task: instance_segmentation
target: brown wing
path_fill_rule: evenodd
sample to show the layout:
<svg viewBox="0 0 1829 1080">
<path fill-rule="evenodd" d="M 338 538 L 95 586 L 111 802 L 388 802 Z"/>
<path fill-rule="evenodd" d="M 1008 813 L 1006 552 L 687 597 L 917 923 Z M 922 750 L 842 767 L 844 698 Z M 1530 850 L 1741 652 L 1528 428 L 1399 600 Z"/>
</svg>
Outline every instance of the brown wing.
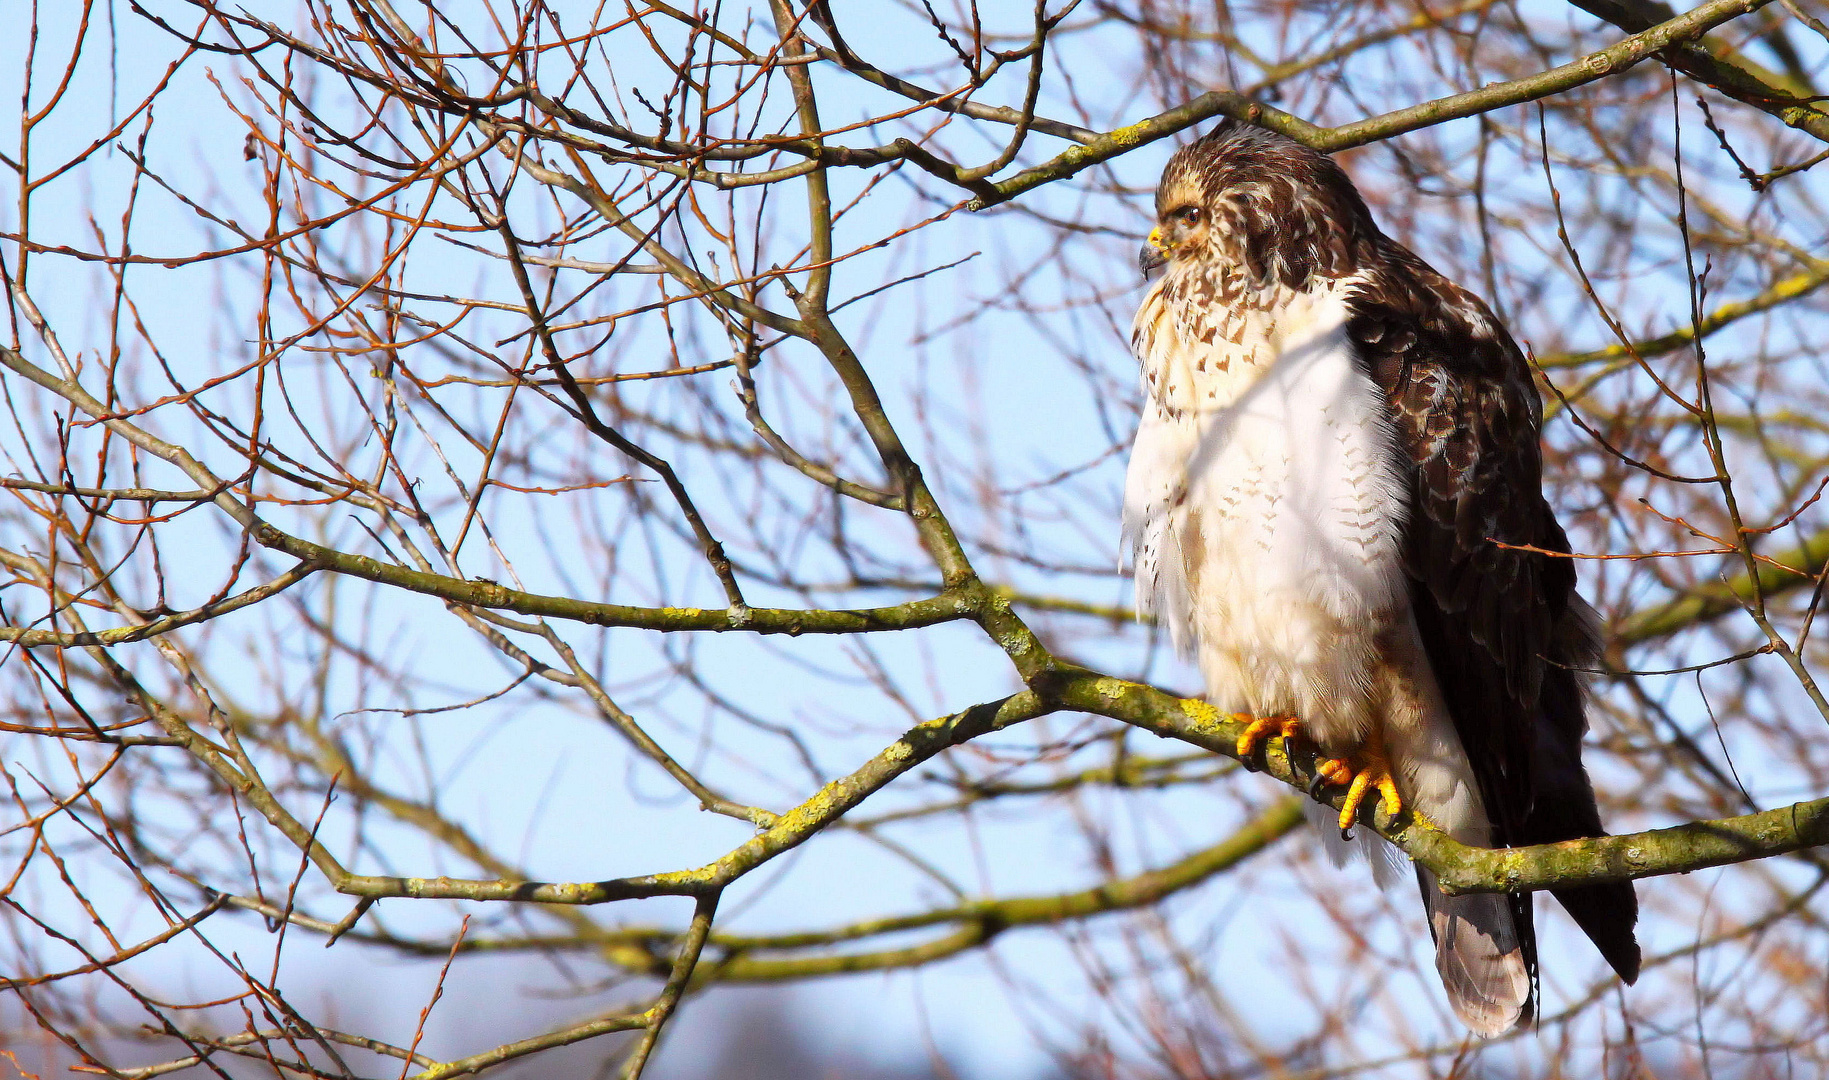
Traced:
<svg viewBox="0 0 1829 1080">
<path fill-rule="evenodd" d="M 1485 305 L 1400 246 L 1380 236 L 1377 265 L 1353 307 L 1349 329 L 1374 380 L 1386 394 L 1401 456 L 1408 466 L 1409 514 L 1404 535 L 1404 558 L 1415 616 L 1431 665 L 1479 785 L 1499 845 L 1514 846 L 1603 834 L 1591 785 L 1579 759 L 1585 723 L 1579 668 L 1592 666 L 1594 647 L 1589 611 L 1576 595 L 1573 561 L 1526 548 L 1567 553 L 1568 543 L 1541 491 L 1540 404 L 1525 357 Z M 1635 896 L 1630 882 L 1554 892 L 1621 976 L 1631 982 L 1638 971 Z M 1520 899 L 1521 933 L 1535 965 L 1528 897 Z"/>
</svg>

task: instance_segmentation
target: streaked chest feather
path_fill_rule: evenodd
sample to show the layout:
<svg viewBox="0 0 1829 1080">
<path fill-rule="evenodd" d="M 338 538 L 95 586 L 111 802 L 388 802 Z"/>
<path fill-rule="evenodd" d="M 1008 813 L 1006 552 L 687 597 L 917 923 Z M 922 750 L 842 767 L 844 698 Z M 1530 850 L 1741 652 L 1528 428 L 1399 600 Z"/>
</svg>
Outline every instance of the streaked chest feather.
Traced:
<svg viewBox="0 0 1829 1080">
<path fill-rule="evenodd" d="M 1397 552 L 1405 506 L 1383 397 L 1357 364 L 1345 328 L 1350 282 L 1330 282 L 1310 292 L 1203 296 L 1202 289 L 1170 277 L 1157 285 L 1138 313 L 1134 338 L 1147 399 L 1127 478 L 1124 523 L 1133 547 L 1139 605 L 1163 618 L 1183 650 L 1197 653 L 1216 704 L 1241 709 L 1353 711 L 1345 698 L 1362 698 L 1377 631 L 1402 610 L 1403 578 Z"/>
</svg>

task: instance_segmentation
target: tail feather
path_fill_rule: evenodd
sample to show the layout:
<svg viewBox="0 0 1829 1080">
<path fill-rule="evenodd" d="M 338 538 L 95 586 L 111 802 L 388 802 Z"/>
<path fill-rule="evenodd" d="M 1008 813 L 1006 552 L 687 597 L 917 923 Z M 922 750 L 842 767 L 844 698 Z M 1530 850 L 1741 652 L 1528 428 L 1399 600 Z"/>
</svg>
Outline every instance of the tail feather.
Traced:
<svg viewBox="0 0 1829 1080">
<path fill-rule="evenodd" d="M 1476 1036 L 1495 1037 L 1529 1021 L 1534 1016 L 1536 961 L 1529 898 L 1498 894 L 1443 895 L 1432 872 L 1418 865 L 1417 875 L 1436 948 L 1436 967 L 1455 1014 Z"/>
<path fill-rule="evenodd" d="M 1543 563 L 1547 593 L 1563 597 L 1567 607 L 1557 614 L 1534 703 L 1508 690 L 1508 673 L 1460 614 L 1445 611 L 1420 581 L 1412 586 L 1413 615 L 1433 674 L 1471 762 L 1493 829 L 1482 845 L 1514 847 L 1605 835 L 1592 784 L 1581 762 L 1581 742 L 1587 727 L 1581 671 L 1595 667 L 1599 653 L 1598 618 L 1573 590 L 1573 571 L 1566 560 L 1548 559 Z M 1634 933 L 1638 910 L 1631 882 L 1551 890 L 1622 979 L 1631 984 L 1639 972 L 1640 952 Z M 1542 546 L 1567 552 L 1566 538 L 1551 520 Z M 1514 741 L 1501 741 L 1496 734 L 1510 732 Z"/>
</svg>

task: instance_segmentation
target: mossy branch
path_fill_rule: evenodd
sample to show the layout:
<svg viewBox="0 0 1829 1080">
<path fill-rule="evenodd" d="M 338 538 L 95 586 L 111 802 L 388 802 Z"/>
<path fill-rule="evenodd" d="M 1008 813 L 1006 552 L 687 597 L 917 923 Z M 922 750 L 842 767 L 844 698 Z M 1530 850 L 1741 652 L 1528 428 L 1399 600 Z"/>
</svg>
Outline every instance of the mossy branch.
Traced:
<svg viewBox="0 0 1829 1080">
<path fill-rule="evenodd" d="M 1274 130 L 1323 153 L 1331 153 L 1443 123 L 1547 97 L 1624 72 L 1651 57 L 1701 37 L 1711 29 L 1765 6 L 1772 0 L 1714 0 L 1579 59 L 1535 75 L 1437 99 L 1337 127 L 1325 128 L 1230 91 L 1215 91 L 1137 123 L 1111 131 L 992 186 L 995 193 L 979 194 L 970 205 L 975 210 L 989 208 L 1034 188 L 1073 175 L 1089 167 L 1221 114 Z M 1814 113 L 1825 121 L 1825 138 L 1829 138 L 1829 116 Z"/>
<path fill-rule="evenodd" d="M 698 982 L 768 982 L 871 970 L 891 970 L 928 963 L 983 945 L 1009 928 L 1057 923 L 1149 906 L 1233 868 L 1297 828 L 1303 820 L 1302 798 L 1285 796 L 1215 843 L 1166 865 L 1082 889 L 1061 893 L 986 899 L 910 914 L 870 919 L 826 929 L 765 935 L 711 934 L 707 947 L 722 958 L 704 960 Z M 620 927 L 567 934 L 505 938 L 467 938 L 456 946 L 459 953 L 565 950 L 593 950 L 627 970 L 663 976 L 669 969 L 668 951 L 680 932 L 653 927 Z M 907 947 L 833 955 L 756 955 L 818 949 L 926 928 L 949 926 L 955 928 L 936 938 Z M 352 938 L 419 955 L 447 955 L 452 942 L 397 937 L 387 933 L 355 933 Z M 221 902 L 289 921 L 329 937 L 334 925 L 243 897 L 222 897 Z"/>
<path fill-rule="evenodd" d="M 516 901 L 561 904 L 590 904 L 657 896 L 705 896 L 720 892 L 727 885 L 778 855 L 800 845 L 894 779 L 948 748 L 1054 710 L 1033 692 L 1025 691 L 917 725 L 853 772 L 830 783 L 777 819 L 776 823 L 713 862 L 697 868 L 602 881 L 565 883 L 345 874 L 332 876 L 332 885 L 342 893 L 371 898 L 401 897 L 482 901 Z"/>
<path fill-rule="evenodd" d="M 1500 850 L 1466 848 L 1431 828 L 1409 828 L 1399 834 L 1408 853 L 1436 871 L 1443 891 L 1453 893 L 1533 890 L 1648 878 L 1761 859 L 1829 844 L 1829 797 L 1729 818 L 1698 821 L 1663 829 L 1591 839 Z"/>
<path fill-rule="evenodd" d="M 1829 844 L 1829 797 L 1738 817 L 1699 821 L 1654 831 L 1500 850 L 1461 845 L 1418 816 L 1406 813 L 1392 821 L 1367 801 L 1358 824 L 1373 829 L 1437 874 L 1444 892 L 1528 891 L 1653 877 L 1766 858 Z M 1065 706 L 1106 716 L 1237 758 L 1236 740 L 1245 726 L 1203 702 L 1177 698 L 1148 686 L 1077 669 L 1061 672 L 1051 687 L 1051 696 Z M 1270 740 L 1249 764 L 1293 787 L 1305 791 L 1315 775 L 1316 754 L 1279 738 Z M 1345 794 L 1336 788 L 1328 803 L 1338 808 Z"/>
<path fill-rule="evenodd" d="M 1829 116 L 1813 103 L 1814 91 L 1754 65 L 1734 49 L 1726 46 L 1711 48 L 1692 38 L 1673 43 L 1663 58 L 1672 67 L 1727 96 L 1772 115 L 1788 125 L 1829 143 Z M 1576 6 L 1626 31 L 1637 31 L 1668 17 L 1671 9 L 1659 0 L 1570 0 Z"/>
<path fill-rule="evenodd" d="M 831 931 L 713 942 L 731 951 L 731 957 L 708 974 L 718 982 L 783 980 L 862 971 L 903 968 L 931 962 L 985 944 L 1004 931 L 1019 926 L 1044 925 L 1148 906 L 1232 868 L 1296 828 L 1303 820 L 1302 799 L 1285 797 L 1217 843 L 1163 867 L 1077 891 L 1055 894 L 987 900 L 952 908 L 868 921 Z M 749 954 L 759 950 L 814 946 L 825 942 L 866 937 L 949 923 L 959 924 L 957 929 L 939 938 L 900 949 L 811 957 L 757 957 Z"/>
<path fill-rule="evenodd" d="M 1201 701 L 1174 697 L 1154 687 L 1062 665 L 1037 680 L 1037 688 L 916 726 L 853 773 L 831 783 L 780 818 L 777 824 L 713 862 L 695 869 L 586 883 L 551 883 L 342 874 L 333 882 L 340 892 L 361 896 L 588 904 L 662 895 L 708 895 L 811 837 L 898 776 L 949 747 L 1063 707 L 1101 715 L 1237 759 L 1303 792 L 1315 776 L 1316 754 L 1279 738 L 1269 740 L 1251 760 L 1239 759 L 1236 742 L 1245 725 Z M 1525 891 L 1651 877 L 1764 858 L 1829 843 L 1829 798 L 1739 817 L 1700 821 L 1663 830 L 1501 850 L 1461 845 L 1420 817 L 1406 814 L 1392 821 L 1368 802 L 1359 820 L 1437 874 L 1446 892 Z M 1338 808 L 1345 794 L 1336 789 L 1327 802 Z"/>
</svg>

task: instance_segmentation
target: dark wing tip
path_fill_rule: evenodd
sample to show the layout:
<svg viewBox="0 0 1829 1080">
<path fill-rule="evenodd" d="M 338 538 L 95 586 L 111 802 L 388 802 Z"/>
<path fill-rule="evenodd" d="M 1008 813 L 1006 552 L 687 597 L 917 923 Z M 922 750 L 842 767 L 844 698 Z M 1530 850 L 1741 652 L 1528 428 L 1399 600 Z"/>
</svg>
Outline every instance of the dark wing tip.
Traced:
<svg viewBox="0 0 1829 1080">
<path fill-rule="evenodd" d="M 1619 977 L 1628 985 L 1635 983 L 1641 969 L 1642 957 L 1640 946 L 1636 939 L 1637 905 L 1633 884 L 1629 881 L 1585 886 L 1572 889 L 1554 890 L 1553 894 L 1593 943 Z"/>
</svg>

